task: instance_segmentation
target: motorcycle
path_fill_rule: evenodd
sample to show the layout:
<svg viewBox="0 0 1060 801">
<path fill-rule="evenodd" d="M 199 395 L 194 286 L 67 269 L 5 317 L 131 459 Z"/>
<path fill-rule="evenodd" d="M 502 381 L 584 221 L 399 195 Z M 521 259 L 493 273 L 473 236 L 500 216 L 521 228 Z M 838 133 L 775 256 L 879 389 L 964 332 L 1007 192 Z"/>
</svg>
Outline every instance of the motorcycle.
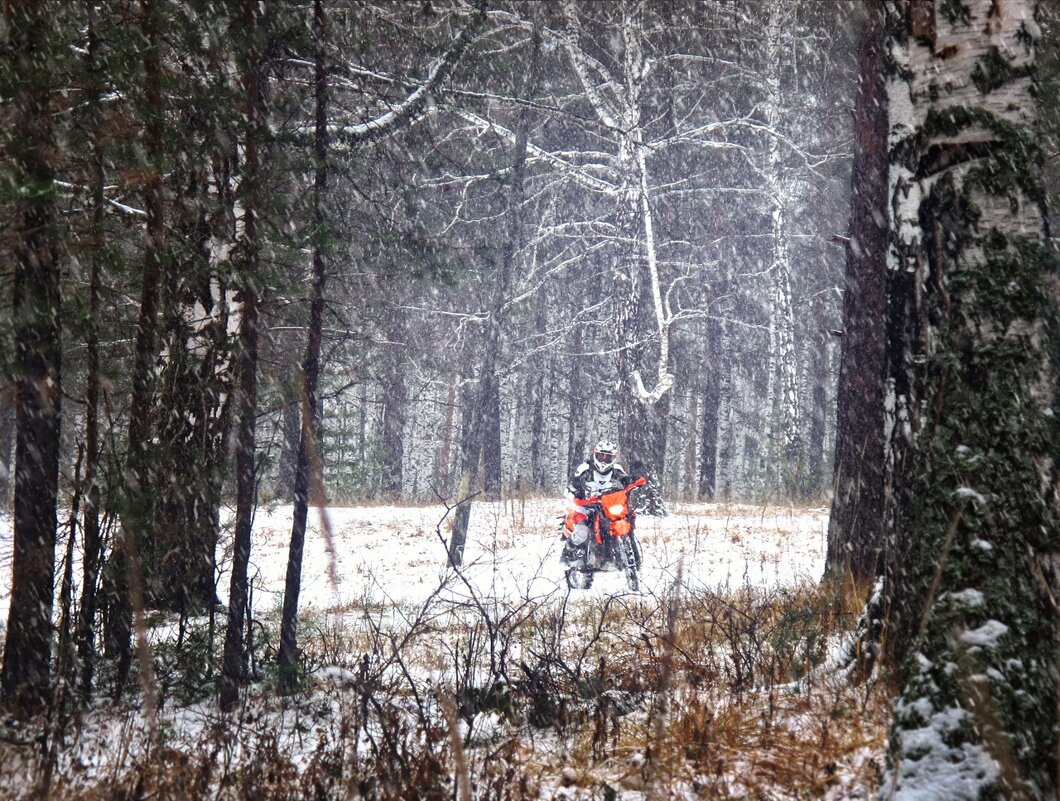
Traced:
<svg viewBox="0 0 1060 801">
<path fill-rule="evenodd" d="M 589 589 L 596 572 L 620 570 L 624 573 L 628 587 L 634 591 L 638 590 L 641 555 L 635 532 L 635 517 L 630 498 L 632 492 L 646 484 L 646 478 L 639 477 L 623 488 L 617 488 L 587 499 L 572 499 L 578 510 L 573 510 L 566 515 L 564 530 L 566 541 L 561 561 L 572 565 L 566 570 L 566 581 L 570 589 Z M 590 532 L 583 561 L 579 546 L 572 545 L 569 536 L 578 522 L 588 522 Z"/>
</svg>

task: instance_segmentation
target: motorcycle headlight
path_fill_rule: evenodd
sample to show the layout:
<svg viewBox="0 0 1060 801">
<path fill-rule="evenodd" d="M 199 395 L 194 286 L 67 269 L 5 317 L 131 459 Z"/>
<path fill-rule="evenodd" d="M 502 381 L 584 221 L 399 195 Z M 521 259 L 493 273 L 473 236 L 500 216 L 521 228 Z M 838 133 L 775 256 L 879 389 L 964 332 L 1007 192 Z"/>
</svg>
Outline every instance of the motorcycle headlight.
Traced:
<svg viewBox="0 0 1060 801">
<path fill-rule="evenodd" d="M 625 514 L 625 506 L 622 504 L 616 504 L 609 507 L 609 513 L 617 518 Z"/>
</svg>

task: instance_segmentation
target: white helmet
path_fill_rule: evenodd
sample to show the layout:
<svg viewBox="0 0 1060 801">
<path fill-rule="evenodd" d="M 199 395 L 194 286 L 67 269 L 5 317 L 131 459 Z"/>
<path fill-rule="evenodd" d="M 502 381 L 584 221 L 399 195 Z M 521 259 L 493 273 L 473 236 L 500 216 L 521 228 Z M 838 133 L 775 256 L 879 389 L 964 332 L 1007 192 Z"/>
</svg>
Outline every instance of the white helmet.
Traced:
<svg viewBox="0 0 1060 801">
<path fill-rule="evenodd" d="M 592 452 L 591 461 L 595 470 L 601 473 L 606 473 L 611 471 L 619 455 L 619 449 L 617 443 L 611 440 L 603 439 L 596 443 Z"/>
</svg>

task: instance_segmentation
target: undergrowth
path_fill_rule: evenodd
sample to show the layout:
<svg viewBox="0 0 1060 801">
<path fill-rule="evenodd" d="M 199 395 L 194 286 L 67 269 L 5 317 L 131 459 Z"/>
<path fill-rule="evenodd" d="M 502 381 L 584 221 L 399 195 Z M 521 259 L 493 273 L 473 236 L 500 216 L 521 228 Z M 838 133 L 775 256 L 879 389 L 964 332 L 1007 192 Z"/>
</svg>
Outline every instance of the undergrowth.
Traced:
<svg viewBox="0 0 1060 801">
<path fill-rule="evenodd" d="M 621 595 L 589 601 L 559 594 L 503 605 L 472 597 L 459 601 L 432 599 L 422 608 L 396 614 L 372 603 L 304 620 L 303 693 L 281 698 L 267 672 L 249 688 L 239 712 L 225 717 L 217 711 L 210 678 L 164 645 L 154 651 L 174 688 L 153 719 L 137 706 L 105 703 L 77 712 L 58 743 L 45 727 L 8 728 L 0 749 L 0 795 L 6 798 L 117 799 L 451 799 L 465 780 L 474 799 L 591 798 L 837 798 L 872 792 L 885 736 L 888 698 L 884 691 L 852 683 L 828 661 L 840 638 L 852 629 L 864 595 L 860 588 L 802 587 L 722 593 L 685 589 L 661 597 Z M 272 632 L 261 629 L 262 661 L 268 662 Z"/>
</svg>

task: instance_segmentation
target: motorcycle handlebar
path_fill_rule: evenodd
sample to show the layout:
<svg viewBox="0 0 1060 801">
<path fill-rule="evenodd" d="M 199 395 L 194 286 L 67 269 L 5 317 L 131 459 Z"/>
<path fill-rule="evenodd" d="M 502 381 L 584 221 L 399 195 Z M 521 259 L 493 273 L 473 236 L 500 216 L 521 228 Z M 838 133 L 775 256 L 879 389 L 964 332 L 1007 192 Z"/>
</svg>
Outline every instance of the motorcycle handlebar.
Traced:
<svg viewBox="0 0 1060 801">
<path fill-rule="evenodd" d="M 628 494 L 633 490 L 644 486 L 647 482 L 646 478 L 642 476 L 636 479 L 622 489 Z M 574 503 L 579 506 L 589 506 L 599 504 L 601 496 L 595 496 L 585 499 L 573 498 Z M 604 494 L 609 494 L 605 492 Z"/>
</svg>

